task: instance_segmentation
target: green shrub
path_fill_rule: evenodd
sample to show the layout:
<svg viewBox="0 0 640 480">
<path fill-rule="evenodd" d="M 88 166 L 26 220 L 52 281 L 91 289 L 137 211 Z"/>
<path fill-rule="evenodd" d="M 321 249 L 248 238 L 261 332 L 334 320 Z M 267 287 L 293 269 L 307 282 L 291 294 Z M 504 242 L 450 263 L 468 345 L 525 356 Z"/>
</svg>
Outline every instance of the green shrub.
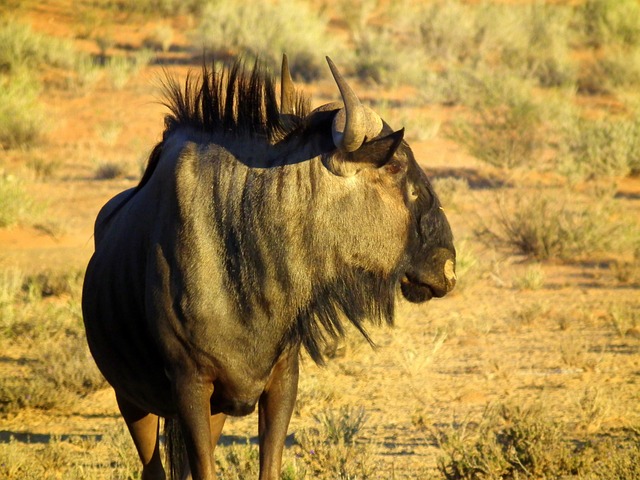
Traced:
<svg viewBox="0 0 640 480">
<path fill-rule="evenodd" d="M 522 408 L 503 405 L 486 409 L 480 422 L 476 424 L 465 422 L 458 426 L 440 427 L 434 430 L 433 435 L 434 439 L 445 455 L 438 460 L 438 469 L 445 479 L 458 480 L 538 478 L 559 478 L 565 475 L 576 475 L 588 470 L 591 464 L 591 457 L 584 455 L 580 447 L 572 445 L 567 439 L 563 426 L 549 419 L 544 413 L 544 409 L 540 406 Z"/>
<path fill-rule="evenodd" d="M 82 275 L 77 271 L 55 273 L 46 271 L 33 275 L 26 275 L 16 270 L 7 270 L 0 277 L 0 351 L 8 345 L 28 350 L 28 360 L 17 371 L 5 376 L 0 384 L 0 413 L 13 412 L 26 407 L 48 409 L 71 404 L 81 397 L 106 386 L 105 382 L 91 358 L 85 337 L 81 313 L 80 298 Z"/>
<path fill-rule="evenodd" d="M 427 57 L 431 67 L 439 68 L 459 64 L 476 67 L 485 55 L 486 24 L 482 23 L 484 19 L 478 13 L 478 8 L 472 7 L 459 1 L 441 1 L 430 3 L 417 17 L 421 46 Z"/>
<path fill-rule="evenodd" d="M 505 38 L 501 47 L 501 62 L 514 72 L 522 77 L 535 79 L 541 87 L 553 87 L 571 84 L 575 81 L 575 68 L 569 57 L 569 25 L 570 11 L 557 5 L 535 4 L 509 9 L 515 14 L 515 18 L 509 18 L 507 22 L 498 22 L 499 26 L 509 22 L 518 26 L 509 38 Z"/>
<path fill-rule="evenodd" d="M 259 471 L 259 451 L 257 446 L 250 443 L 248 438 L 245 445 L 234 444 L 216 449 L 216 467 L 218 478 L 225 480 L 241 480 L 249 478 L 257 478 Z"/>
<path fill-rule="evenodd" d="M 489 3 L 470 5 L 458 1 L 448 2 L 441 1 L 431 3 L 416 15 L 421 46 L 428 60 L 430 84 L 442 79 L 444 84 L 452 80 L 456 83 L 478 76 L 477 72 L 487 71 L 489 75 L 495 76 L 497 71 L 506 70 L 521 78 L 535 80 L 540 86 L 549 87 L 572 84 L 575 77 L 575 68 L 569 56 L 569 28 L 570 10 L 556 5 L 535 4 L 531 5 L 500 5 Z M 449 90 L 455 92 L 455 87 Z"/>
<path fill-rule="evenodd" d="M 130 79 L 139 73 L 141 69 L 148 65 L 152 59 L 154 54 L 149 50 L 141 50 L 131 57 L 115 56 L 105 59 L 102 66 L 112 87 L 117 90 L 121 90 L 127 84 Z"/>
<path fill-rule="evenodd" d="M 640 119 L 609 118 L 595 119 L 587 119 L 579 116 L 572 119 L 561 127 L 562 140 L 559 146 L 558 157 L 559 168 L 562 173 L 571 178 L 598 178 L 604 176 L 625 176 L 640 171 Z"/>
<path fill-rule="evenodd" d="M 577 7 L 577 20 L 574 28 L 583 36 L 583 40 L 586 44 L 597 47 L 614 42 L 624 43 L 629 45 L 637 44 L 640 40 L 640 4 L 635 0 L 587 0 Z"/>
<path fill-rule="evenodd" d="M 628 47 L 619 47 L 615 46 L 606 48 L 604 52 L 597 62 L 595 67 L 592 72 L 596 78 L 600 80 L 603 85 L 607 86 L 611 89 L 622 87 L 626 88 L 640 85 L 640 48 L 636 45 Z"/>
<path fill-rule="evenodd" d="M 8 227 L 32 219 L 37 210 L 37 205 L 28 195 L 24 189 L 19 179 L 10 175 L 3 175 L 0 171 L 0 228 Z"/>
<path fill-rule="evenodd" d="M 316 416 L 317 428 L 304 429 L 296 433 L 296 439 L 300 448 L 299 456 L 312 478 L 331 480 L 336 479 L 345 480 L 358 478 L 364 480 L 376 478 L 376 469 L 366 444 L 359 441 L 361 430 L 366 420 L 364 409 L 360 408 L 342 407 L 338 414 L 326 411 Z"/>
<path fill-rule="evenodd" d="M 323 53 L 335 51 L 333 39 L 326 32 L 327 19 L 310 9 L 309 4 L 296 0 L 285 0 L 275 3 L 252 0 L 244 2 L 236 1 L 214 0 L 204 5 L 194 42 L 198 48 L 202 47 L 218 58 L 243 56 L 251 60 L 259 57 L 274 71 L 278 71 L 283 53 L 288 54 L 292 75 L 308 80 L 312 80 L 324 75 L 325 65 Z"/>
<path fill-rule="evenodd" d="M 472 116 L 468 120 L 460 119 L 445 127 L 445 135 L 466 148 L 475 157 L 491 165 L 507 169 L 530 164 L 537 160 L 544 142 L 543 122 L 544 118 L 542 110 L 531 98 L 529 84 L 513 77 L 498 75 L 484 79 L 474 86 L 476 93 L 472 97 L 477 99 L 472 106 Z"/>
<path fill-rule="evenodd" d="M 174 30 L 168 25 L 158 25 L 151 34 L 146 37 L 143 41 L 144 47 L 150 50 L 159 50 L 165 52 L 169 51 L 174 38 Z"/>
<path fill-rule="evenodd" d="M 121 12 L 135 13 L 153 16 L 167 17 L 188 14 L 196 14 L 200 12 L 203 4 L 202 0 L 138 0 L 134 2 L 127 0 L 109 0 L 106 4 L 107 7 Z"/>
<path fill-rule="evenodd" d="M 553 258 L 568 260 L 576 260 L 588 256 L 592 258 L 596 255 L 608 255 L 623 252 L 631 248 L 636 232 L 632 224 L 624 224 L 616 214 L 619 209 L 614 199 L 605 195 L 596 195 L 588 200 L 577 198 L 573 191 L 546 190 L 534 190 L 515 193 L 511 198 L 501 200 L 490 226 L 485 226 L 477 232 L 479 236 L 493 244 L 510 248 L 519 253 L 541 260 Z"/>
<path fill-rule="evenodd" d="M 33 32 L 31 27 L 11 18 L 0 21 L 0 72 L 12 72 L 23 67 L 36 68 L 46 64 L 63 68 L 72 68 L 75 56 L 75 52 L 71 42 Z"/>
<path fill-rule="evenodd" d="M 45 128 L 44 122 L 45 118 L 43 109 L 38 100 L 40 88 L 38 82 L 26 70 L 21 70 L 20 73 L 15 72 L 10 78 L 0 74 L 0 148 L 9 148 L 28 147 L 40 142 Z"/>
<path fill-rule="evenodd" d="M 95 178 L 99 180 L 109 180 L 119 178 L 124 178 L 126 175 L 126 167 L 123 162 L 119 161 L 103 161 L 98 163 L 96 167 Z"/>
</svg>

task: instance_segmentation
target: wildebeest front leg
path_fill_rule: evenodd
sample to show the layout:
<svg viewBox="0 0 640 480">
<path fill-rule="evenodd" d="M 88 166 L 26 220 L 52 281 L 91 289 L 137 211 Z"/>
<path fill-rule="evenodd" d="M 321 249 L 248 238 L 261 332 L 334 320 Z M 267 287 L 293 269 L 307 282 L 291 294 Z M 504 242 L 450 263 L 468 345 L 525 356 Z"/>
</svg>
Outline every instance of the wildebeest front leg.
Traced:
<svg viewBox="0 0 640 480">
<path fill-rule="evenodd" d="M 210 399 L 213 392 L 213 384 L 209 381 L 204 381 L 196 376 L 187 374 L 178 376 L 174 384 L 174 396 L 177 407 L 179 420 L 186 449 L 190 469 L 193 480 L 213 480 L 215 476 L 212 446 L 212 440 L 210 418 Z"/>
<path fill-rule="evenodd" d="M 157 416 L 142 410 L 117 394 L 116 393 L 117 402 L 120 410 L 129 430 L 143 465 L 142 480 L 165 480 L 166 476 L 161 461 L 159 449 L 158 434 L 159 420 Z"/>
<path fill-rule="evenodd" d="M 265 389 L 259 400 L 260 479 L 261 480 L 275 480 L 280 478 L 282 456 L 287 430 L 296 399 L 298 382 L 298 349 L 293 349 L 283 355 L 275 366 Z"/>
</svg>

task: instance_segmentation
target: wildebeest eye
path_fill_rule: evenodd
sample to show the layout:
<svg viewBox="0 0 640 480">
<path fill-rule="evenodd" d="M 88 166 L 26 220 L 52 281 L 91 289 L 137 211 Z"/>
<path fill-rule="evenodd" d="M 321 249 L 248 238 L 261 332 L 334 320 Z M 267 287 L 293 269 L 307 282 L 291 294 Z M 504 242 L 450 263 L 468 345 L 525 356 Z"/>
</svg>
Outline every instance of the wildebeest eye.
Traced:
<svg viewBox="0 0 640 480">
<path fill-rule="evenodd" d="M 389 173 L 393 175 L 398 173 L 402 170 L 402 166 L 400 162 L 396 161 L 391 161 L 385 165 L 385 170 Z"/>
</svg>

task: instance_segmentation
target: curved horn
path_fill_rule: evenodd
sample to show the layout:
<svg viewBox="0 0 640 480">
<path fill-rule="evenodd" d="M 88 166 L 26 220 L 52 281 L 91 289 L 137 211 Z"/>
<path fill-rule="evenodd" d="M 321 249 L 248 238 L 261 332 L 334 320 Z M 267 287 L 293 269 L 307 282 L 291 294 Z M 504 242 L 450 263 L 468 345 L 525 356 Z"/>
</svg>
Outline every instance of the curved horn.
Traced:
<svg viewBox="0 0 640 480">
<path fill-rule="evenodd" d="M 342 96 L 343 100 L 344 108 L 339 110 L 334 118 L 332 133 L 334 144 L 343 151 L 352 152 L 360 148 L 365 139 L 372 139 L 379 135 L 383 128 L 383 121 L 376 113 L 367 106 L 363 105 L 353 91 L 346 82 L 330 58 L 326 57 L 328 63 Z"/>
<path fill-rule="evenodd" d="M 280 113 L 283 114 L 294 114 L 295 107 L 294 103 L 295 93 L 295 89 L 288 65 L 288 59 L 286 54 L 283 54 L 283 57 L 281 71 L 281 90 Z"/>
<path fill-rule="evenodd" d="M 334 120 L 333 131 L 332 129 L 334 143 L 337 147 L 347 152 L 352 152 L 358 149 L 362 145 L 367 131 L 366 122 L 367 115 L 361 103 L 353 91 L 344 79 L 331 59 L 327 56 L 326 58 L 333 76 L 340 91 L 345 108 L 339 111 Z"/>
</svg>

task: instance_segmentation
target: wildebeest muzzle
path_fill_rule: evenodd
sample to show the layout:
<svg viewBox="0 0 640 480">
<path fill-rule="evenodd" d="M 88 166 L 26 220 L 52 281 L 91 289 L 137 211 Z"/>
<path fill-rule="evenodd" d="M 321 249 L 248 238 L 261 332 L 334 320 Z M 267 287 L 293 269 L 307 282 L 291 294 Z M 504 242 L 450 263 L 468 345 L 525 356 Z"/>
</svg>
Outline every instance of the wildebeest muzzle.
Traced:
<svg viewBox="0 0 640 480">
<path fill-rule="evenodd" d="M 455 271 L 455 252 L 445 248 L 435 248 L 425 256 L 426 257 L 421 264 L 413 265 L 408 269 L 401 281 L 401 290 L 404 297 L 411 302 L 418 303 L 424 302 L 434 297 L 440 298 L 450 292 L 455 286 L 457 278 Z"/>
</svg>

